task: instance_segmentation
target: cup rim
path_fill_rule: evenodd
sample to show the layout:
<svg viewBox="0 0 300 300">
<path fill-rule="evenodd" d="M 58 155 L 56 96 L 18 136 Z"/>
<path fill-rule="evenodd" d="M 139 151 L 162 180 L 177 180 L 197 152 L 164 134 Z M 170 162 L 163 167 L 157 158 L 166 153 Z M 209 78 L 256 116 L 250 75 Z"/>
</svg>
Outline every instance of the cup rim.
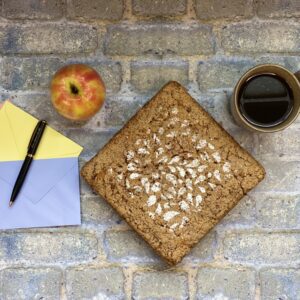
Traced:
<svg viewBox="0 0 300 300">
<path fill-rule="evenodd" d="M 236 85 L 233 92 L 234 106 L 236 112 L 243 123 L 243 125 L 247 127 L 252 130 L 267 133 L 275 132 L 280 131 L 290 126 L 297 118 L 300 112 L 300 108 L 299 106 L 298 111 L 293 118 L 285 121 L 273 127 L 262 127 L 256 126 L 252 124 L 244 117 L 239 108 L 238 103 L 238 94 L 240 90 L 242 84 L 250 77 L 249 74 L 253 75 L 255 74 L 250 74 L 254 71 L 258 71 L 263 68 L 267 67 L 271 67 L 275 69 L 279 70 L 285 73 L 292 78 L 294 82 L 298 87 L 298 92 L 300 97 L 300 83 L 296 76 L 291 72 L 287 69 L 282 66 L 275 64 L 261 64 L 253 67 L 247 71 L 241 76 Z M 283 75 L 277 75 L 281 77 Z"/>
</svg>

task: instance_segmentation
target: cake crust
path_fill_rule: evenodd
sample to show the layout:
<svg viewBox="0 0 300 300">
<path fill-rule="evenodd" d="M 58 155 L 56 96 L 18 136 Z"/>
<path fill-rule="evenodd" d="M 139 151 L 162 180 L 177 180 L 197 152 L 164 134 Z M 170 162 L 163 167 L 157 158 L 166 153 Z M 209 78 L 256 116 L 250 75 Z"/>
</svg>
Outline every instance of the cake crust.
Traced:
<svg viewBox="0 0 300 300">
<path fill-rule="evenodd" d="M 94 191 L 103 197 L 127 222 L 135 230 L 149 243 L 156 252 L 170 264 L 177 264 L 203 236 L 236 205 L 241 198 L 264 178 L 265 174 L 264 168 L 225 131 L 187 92 L 178 82 L 169 82 L 127 122 L 125 126 L 82 168 L 81 174 Z"/>
</svg>

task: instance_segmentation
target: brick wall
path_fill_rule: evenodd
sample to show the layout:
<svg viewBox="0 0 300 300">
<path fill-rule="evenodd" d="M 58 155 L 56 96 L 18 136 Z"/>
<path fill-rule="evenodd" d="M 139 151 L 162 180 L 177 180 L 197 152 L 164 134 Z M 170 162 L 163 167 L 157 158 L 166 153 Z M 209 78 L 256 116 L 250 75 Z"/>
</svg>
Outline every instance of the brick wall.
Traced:
<svg viewBox="0 0 300 300">
<path fill-rule="evenodd" d="M 10 97 L 18 105 L 40 118 L 46 118 L 52 126 L 82 144 L 86 148 L 80 158 L 81 165 L 91 157 L 128 119 L 160 87 L 169 80 L 176 80 L 184 84 L 192 95 L 245 147 L 266 166 L 267 178 L 255 191 L 246 196 L 230 214 L 208 235 L 191 252 L 178 267 L 168 268 L 104 201 L 95 196 L 85 183 L 81 185 L 83 226 L 76 228 L 66 228 L 23 230 L 0 232 L 0 299 L 242 299 L 300 299 L 300 120 L 283 132 L 267 135 L 249 133 L 235 125 L 228 110 L 230 93 L 240 75 L 253 65 L 265 62 L 281 64 L 292 71 L 300 70 L 300 6 L 298 0 L 194 0 L 100 0 L 96 1 L 64 0 L 41 1 L 2 0 L 0 23 L 0 70 L 1 100 Z M 106 83 L 108 93 L 104 109 L 87 123 L 80 126 L 60 118 L 50 105 L 48 87 L 51 76 L 63 65 L 76 62 L 88 63 L 98 70 Z"/>
</svg>

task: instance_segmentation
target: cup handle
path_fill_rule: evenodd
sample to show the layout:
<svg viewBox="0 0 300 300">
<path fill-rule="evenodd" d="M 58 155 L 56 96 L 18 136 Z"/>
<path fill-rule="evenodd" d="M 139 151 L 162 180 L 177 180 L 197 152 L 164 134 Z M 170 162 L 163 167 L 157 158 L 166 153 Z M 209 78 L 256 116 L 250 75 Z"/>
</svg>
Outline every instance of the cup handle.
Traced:
<svg viewBox="0 0 300 300">
<path fill-rule="evenodd" d="M 294 74 L 300 83 L 300 70 L 295 73 Z"/>
</svg>

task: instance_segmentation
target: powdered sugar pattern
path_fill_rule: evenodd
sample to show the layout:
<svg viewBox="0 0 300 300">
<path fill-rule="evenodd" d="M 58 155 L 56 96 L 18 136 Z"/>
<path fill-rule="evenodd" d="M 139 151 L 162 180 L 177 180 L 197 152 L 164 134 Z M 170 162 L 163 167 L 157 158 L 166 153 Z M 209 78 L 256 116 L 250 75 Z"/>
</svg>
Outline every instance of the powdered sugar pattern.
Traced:
<svg viewBox="0 0 300 300">
<path fill-rule="evenodd" d="M 213 192 L 222 181 L 226 178 L 230 178 L 231 174 L 231 166 L 229 162 L 223 160 L 222 155 L 218 151 L 212 140 L 208 141 L 196 133 L 191 133 L 192 128 L 187 120 L 181 123 L 177 115 L 179 109 L 174 107 L 170 112 L 170 117 L 167 125 L 156 129 L 157 130 L 148 129 L 144 139 L 137 139 L 134 144 L 136 146 L 125 153 L 125 159 L 127 163 L 127 172 L 123 174 L 119 174 L 117 178 L 119 181 L 124 178 L 125 186 L 130 196 L 134 197 L 139 195 L 139 199 L 145 199 L 145 210 L 149 217 L 153 219 L 159 218 L 164 222 L 166 227 L 172 232 L 180 230 L 186 226 L 190 221 L 189 214 L 201 211 L 203 202 L 205 201 L 207 194 Z M 193 146 L 192 153 L 180 153 L 171 157 L 169 154 L 176 140 L 182 137 L 186 138 L 190 135 L 189 141 Z M 144 167 L 148 162 L 153 170 L 155 168 L 151 174 Z M 209 172 L 209 167 L 213 165 L 214 169 Z"/>
</svg>

